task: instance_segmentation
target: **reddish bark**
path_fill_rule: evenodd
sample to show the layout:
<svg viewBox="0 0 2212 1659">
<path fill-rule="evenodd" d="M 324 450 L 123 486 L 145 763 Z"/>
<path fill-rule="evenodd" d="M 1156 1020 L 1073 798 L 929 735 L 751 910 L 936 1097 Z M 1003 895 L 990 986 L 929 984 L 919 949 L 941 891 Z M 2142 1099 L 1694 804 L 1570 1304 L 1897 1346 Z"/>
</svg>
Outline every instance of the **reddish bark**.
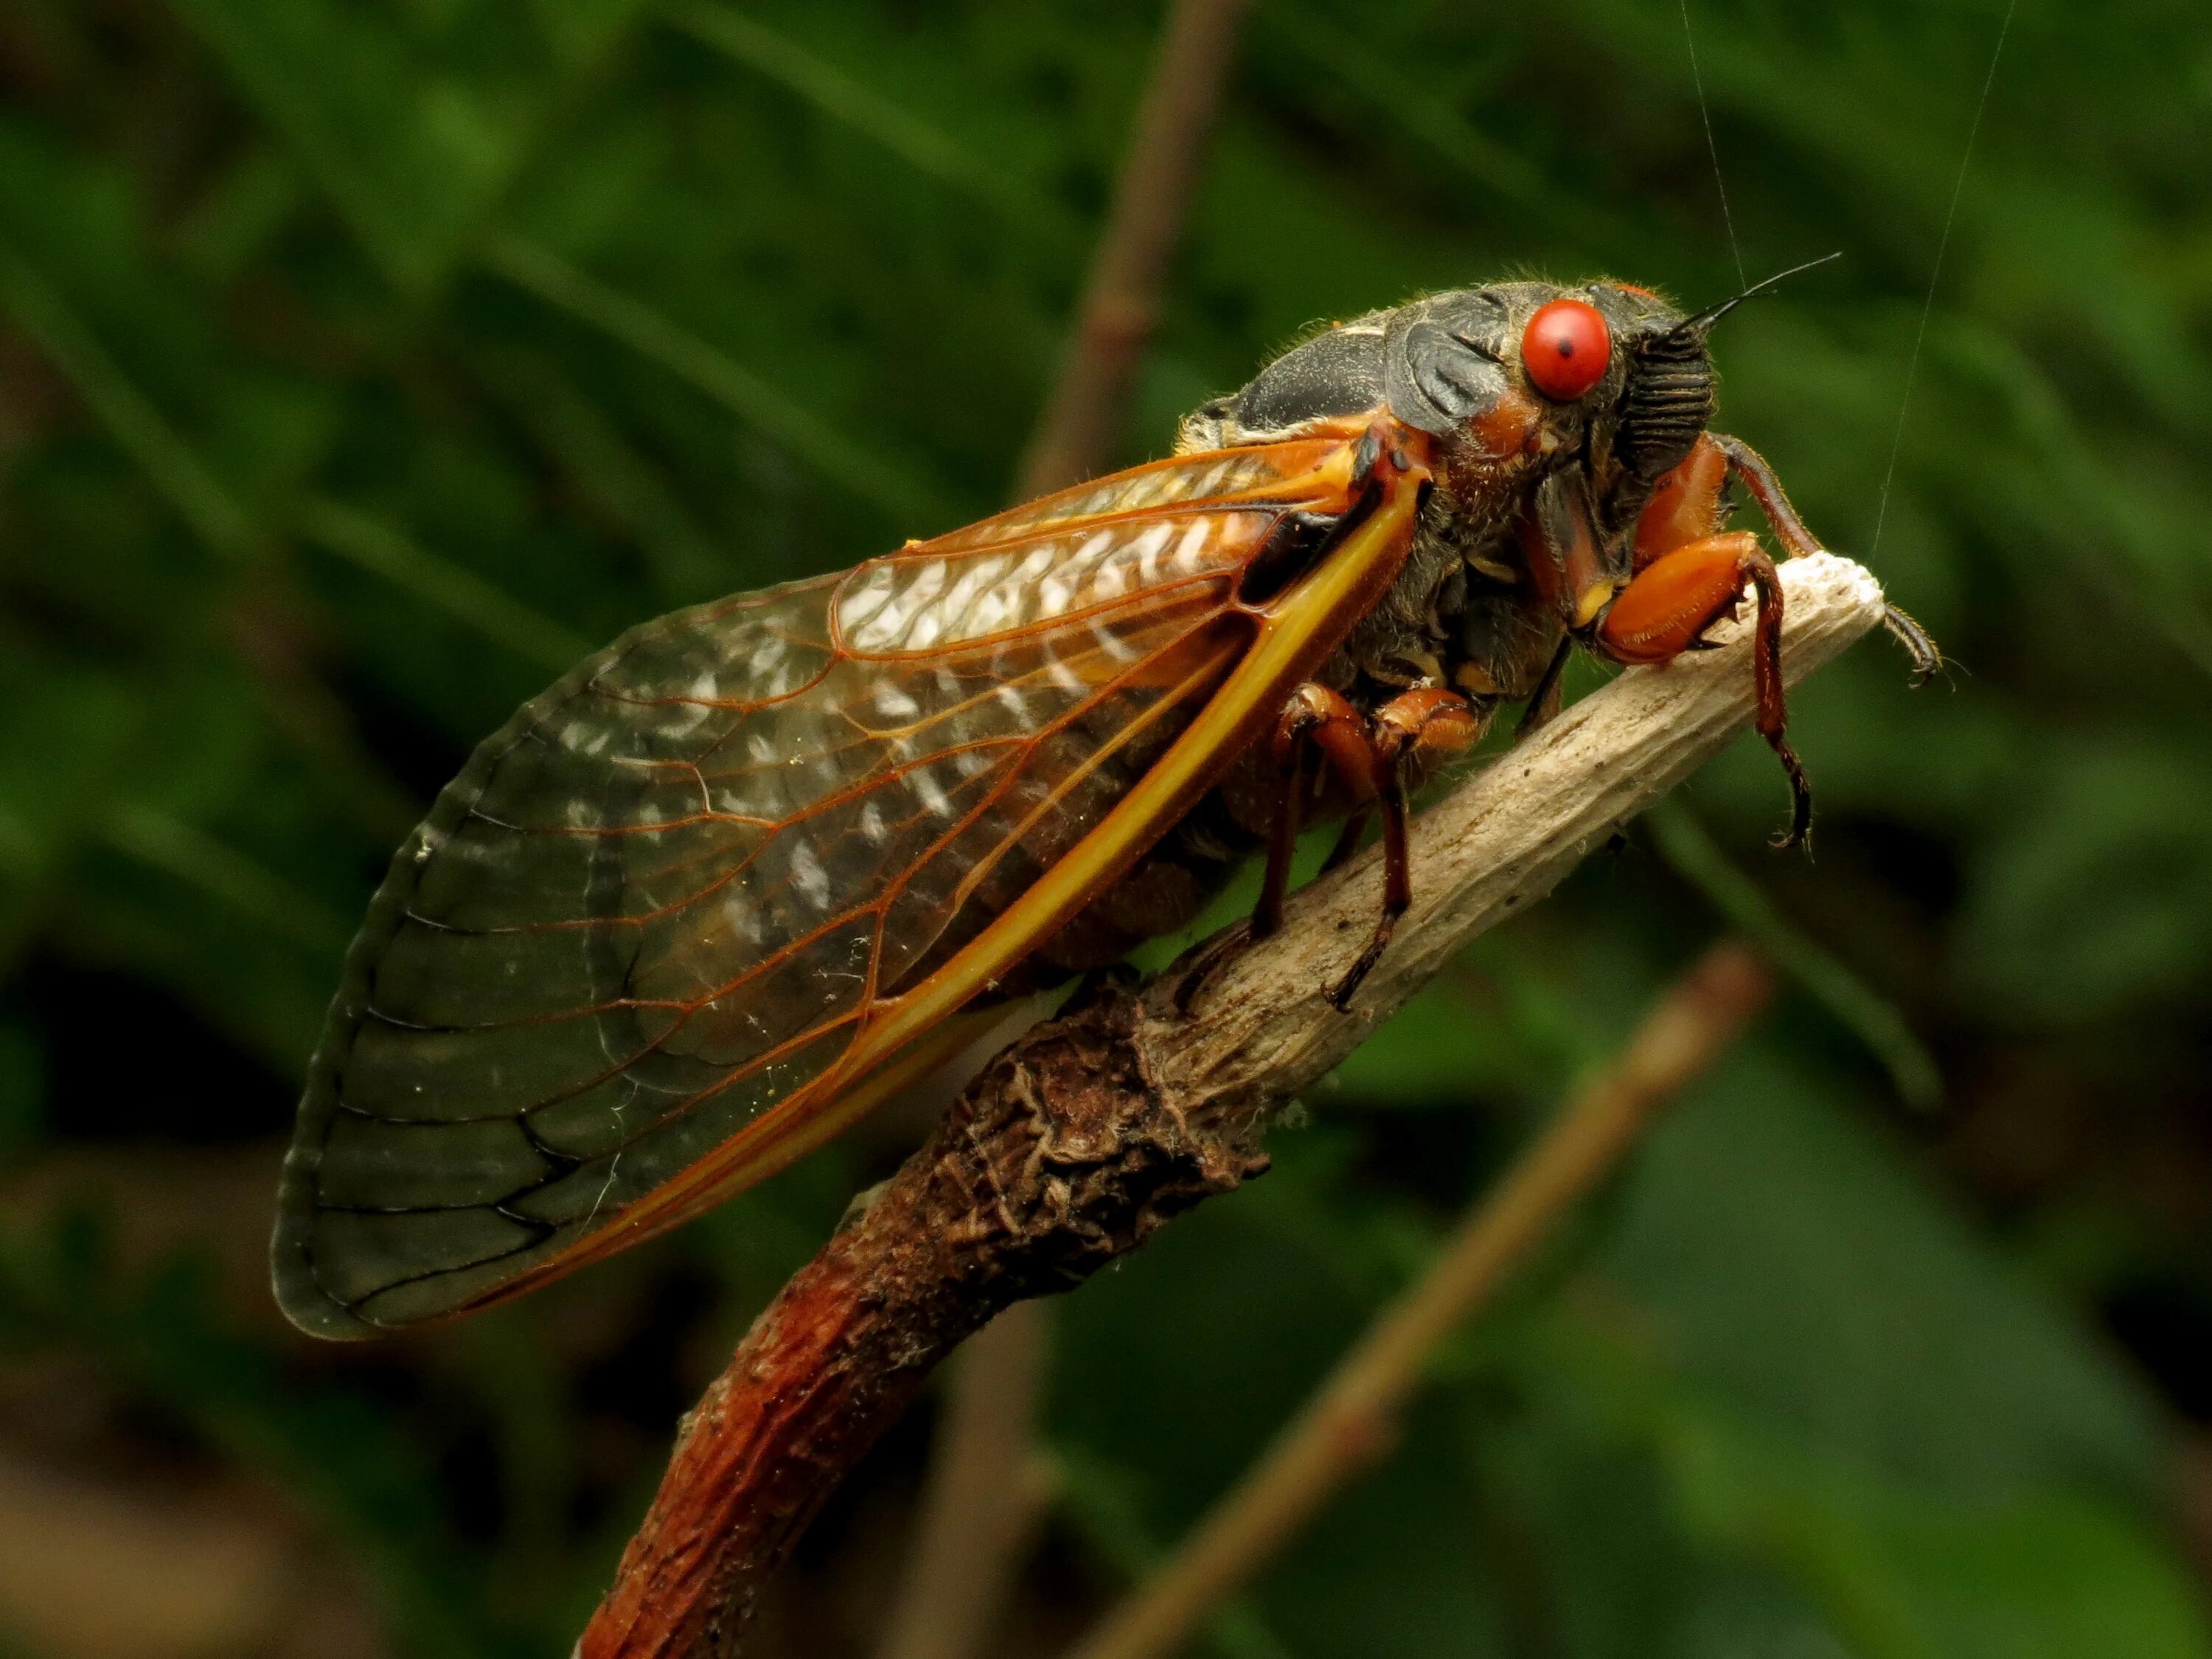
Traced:
<svg viewBox="0 0 2212 1659">
<path fill-rule="evenodd" d="M 1000 1055 L 962 1096 L 928 1143 L 774 1300 L 683 1426 L 663 1484 L 577 1649 L 579 1659 L 680 1659 L 735 1654 L 758 1591 L 826 1498 L 957 1344 L 1011 1302 L 1073 1285 L 1205 1197 L 1232 1188 L 1264 1169 L 1256 1110 L 1202 1122 L 1164 1105 L 1128 1038 L 1139 1012 L 1135 997 L 1107 988 Z"/>
</svg>

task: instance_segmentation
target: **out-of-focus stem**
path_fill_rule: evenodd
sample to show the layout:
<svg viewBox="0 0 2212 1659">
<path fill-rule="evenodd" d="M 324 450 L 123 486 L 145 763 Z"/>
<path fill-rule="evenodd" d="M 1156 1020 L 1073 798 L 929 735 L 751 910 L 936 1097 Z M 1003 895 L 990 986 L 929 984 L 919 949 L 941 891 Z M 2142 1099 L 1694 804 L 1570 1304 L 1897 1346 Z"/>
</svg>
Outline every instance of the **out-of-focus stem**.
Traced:
<svg viewBox="0 0 2212 1659">
<path fill-rule="evenodd" d="M 1728 939 L 1712 947 L 1655 1004 L 1612 1065 L 1592 1082 L 1461 1223 L 1422 1279 L 1387 1309 L 1262 1455 L 1224 1496 L 1163 1570 L 1142 1585 L 1070 1655 L 1070 1659 L 1154 1659 L 1174 1651 L 1210 1612 L 1243 1585 L 1346 1482 L 1368 1466 L 1390 1441 L 1393 1423 L 1439 1344 L 1474 1314 L 1577 1202 L 1621 1161 L 1654 1113 L 1726 1049 L 1771 995 L 1771 974 L 1743 943 Z"/>
<path fill-rule="evenodd" d="M 1207 137 L 1218 113 L 1249 0 L 1175 0 L 1139 111 L 1132 144 L 1092 264 L 1055 390 L 1038 424 L 1021 467 L 1019 493 L 1025 499 L 1091 477 L 1107 463 L 1127 409 L 1131 380 L 1156 325 L 1167 272 L 1200 176 Z"/>
<path fill-rule="evenodd" d="M 1249 0 L 1174 0 L 1142 97 L 1127 154 L 1055 385 L 1024 456 L 1015 495 L 1026 500 L 1103 471 L 1127 413 L 1135 371 L 1154 329 L 1163 291 L 1235 56 L 1237 33 Z M 908 1559 L 884 1632 L 877 1659 L 966 1659 L 981 1650 L 1002 1606 L 1018 1561 L 1050 1497 L 1036 1443 L 1037 1402 L 1048 1364 L 1050 1317 L 1046 1304 L 1031 1300 L 1008 1307 L 968 1342 L 951 1372 Z"/>
<path fill-rule="evenodd" d="M 1051 1498 L 1051 1479 L 1037 1447 L 1036 1419 L 1049 1352 L 1049 1304 L 1030 1299 L 1006 1309 L 963 1346 L 948 1378 L 912 1544 L 877 1659 L 963 1659 L 982 1648 L 1032 1534 Z"/>
</svg>

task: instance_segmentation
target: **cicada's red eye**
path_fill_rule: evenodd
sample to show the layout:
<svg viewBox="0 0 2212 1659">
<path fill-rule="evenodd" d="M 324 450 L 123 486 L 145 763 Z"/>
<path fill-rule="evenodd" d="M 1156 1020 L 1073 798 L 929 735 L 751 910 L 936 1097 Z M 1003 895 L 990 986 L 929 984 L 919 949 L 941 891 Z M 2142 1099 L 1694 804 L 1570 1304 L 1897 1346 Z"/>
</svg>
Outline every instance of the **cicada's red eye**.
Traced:
<svg viewBox="0 0 2212 1659">
<path fill-rule="evenodd" d="M 1528 324 L 1522 340 L 1523 363 L 1529 380 L 1544 396 L 1559 402 L 1571 402 L 1583 397 L 1606 375 L 1611 345 L 1608 326 L 1595 307 L 1579 299 L 1560 298 L 1541 306 Z"/>
</svg>

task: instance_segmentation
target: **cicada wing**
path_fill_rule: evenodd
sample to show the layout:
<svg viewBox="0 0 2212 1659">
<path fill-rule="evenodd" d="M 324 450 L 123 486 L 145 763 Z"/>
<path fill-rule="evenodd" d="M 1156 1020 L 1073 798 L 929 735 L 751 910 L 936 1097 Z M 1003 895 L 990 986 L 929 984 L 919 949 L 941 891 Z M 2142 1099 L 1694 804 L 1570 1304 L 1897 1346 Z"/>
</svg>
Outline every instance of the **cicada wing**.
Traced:
<svg viewBox="0 0 2212 1659">
<path fill-rule="evenodd" d="M 1237 606 L 1237 579 L 1283 515 L 1343 495 L 1342 443 L 1294 445 L 1163 462 L 830 577 L 679 612 L 634 630 L 531 702 L 480 749 L 396 858 L 350 955 L 311 1073 L 284 1182 L 274 1258 L 278 1298 L 295 1322 L 319 1334 L 356 1335 L 448 1314 L 548 1271 L 621 1218 L 635 1232 L 642 1200 L 740 1138 L 745 1157 L 717 1173 L 716 1194 L 787 1157 L 802 1127 L 885 1059 L 884 1018 L 1018 902 L 1159 760 L 1249 647 L 1255 622 Z"/>
</svg>

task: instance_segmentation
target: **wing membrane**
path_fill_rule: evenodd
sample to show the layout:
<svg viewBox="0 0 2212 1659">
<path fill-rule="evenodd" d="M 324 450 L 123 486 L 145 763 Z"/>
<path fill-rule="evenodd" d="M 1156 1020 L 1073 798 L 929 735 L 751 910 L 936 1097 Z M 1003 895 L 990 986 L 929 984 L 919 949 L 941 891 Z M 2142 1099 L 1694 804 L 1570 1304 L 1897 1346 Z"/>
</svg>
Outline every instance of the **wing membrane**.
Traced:
<svg viewBox="0 0 2212 1659">
<path fill-rule="evenodd" d="M 943 1047 L 943 1016 L 1065 916 L 1030 896 L 1161 762 L 1270 624 L 1237 600 L 1237 579 L 1285 512 L 1348 508 L 1352 445 L 1334 438 L 1177 459 L 1066 493 L 842 574 L 684 611 L 636 629 L 533 701 L 481 748 L 396 859 L 353 951 L 312 1071 L 285 1181 L 275 1255 L 279 1300 L 309 1330 L 344 1336 L 444 1315 L 685 1215 L 735 1180 L 765 1172 L 828 1132 L 828 1114 L 905 1043 Z"/>
</svg>

